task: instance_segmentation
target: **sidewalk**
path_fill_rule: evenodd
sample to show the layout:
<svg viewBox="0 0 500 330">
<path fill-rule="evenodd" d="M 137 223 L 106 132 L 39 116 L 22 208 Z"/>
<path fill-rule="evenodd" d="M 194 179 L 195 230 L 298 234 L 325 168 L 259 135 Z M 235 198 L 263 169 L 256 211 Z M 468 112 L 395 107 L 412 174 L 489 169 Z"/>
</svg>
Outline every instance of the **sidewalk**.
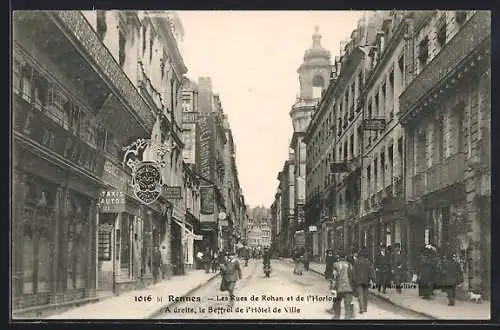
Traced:
<svg viewBox="0 0 500 330">
<path fill-rule="evenodd" d="M 169 296 L 183 297 L 188 295 L 218 276 L 217 272 L 207 274 L 202 270 L 193 270 L 185 275 L 173 276 L 170 280 L 166 280 L 143 289 L 126 292 L 120 295 L 105 299 L 97 302 L 72 309 L 66 312 L 48 317 L 47 319 L 146 319 L 155 314 L 162 308 L 173 304 L 175 302 L 169 301 Z M 142 297 L 142 301 L 135 301 L 138 297 Z"/>
<path fill-rule="evenodd" d="M 389 303 L 425 316 L 434 319 L 457 320 L 489 320 L 491 317 L 491 311 L 490 302 L 486 301 L 480 304 L 457 300 L 455 306 L 448 306 L 446 294 L 440 291 L 436 291 L 436 293 L 432 300 L 424 300 L 418 297 L 418 289 L 413 288 L 409 289 L 403 289 L 402 294 L 398 294 L 395 290 L 391 289 L 385 294 L 380 293 L 376 290 L 370 289 L 370 293 Z M 325 264 L 319 263 L 310 263 L 309 269 L 314 272 L 323 276 L 325 268 Z M 289 262 L 293 262 L 290 258 Z"/>
</svg>

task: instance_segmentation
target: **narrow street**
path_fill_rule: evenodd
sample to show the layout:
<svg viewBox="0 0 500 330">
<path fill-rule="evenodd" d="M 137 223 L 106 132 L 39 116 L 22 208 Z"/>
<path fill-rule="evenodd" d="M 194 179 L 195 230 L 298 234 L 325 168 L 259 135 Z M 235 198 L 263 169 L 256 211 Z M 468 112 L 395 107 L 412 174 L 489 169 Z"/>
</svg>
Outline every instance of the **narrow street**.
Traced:
<svg viewBox="0 0 500 330">
<path fill-rule="evenodd" d="M 235 301 L 233 308 L 229 308 L 229 302 L 222 299 L 227 299 L 227 293 L 219 291 L 220 279 L 212 281 L 192 294 L 193 298 L 199 297 L 201 301 L 180 302 L 162 311 L 158 318 L 163 319 L 316 319 L 331 319 L 332 315 L 329 311 L 331 305 L 328 284 L 321 276 L 311 272 L 304 272 L 303 276 L 294 275 L 290 263 L 283 261 L 273 260 L 271 278 L 265 278 L 262 272 L 261 260 L 250 261 L 249 267 L 243 267 L 243 280 L 238 283 L 235 295 L 239 301 Z M 420 315 L 408 312 L 371 296 L 367 313 L 362 314 L 357 313 L 358 309 L 357 300 L 355 303 L 356 319 L 425 319 Z M 305 299 L 302 301 L 296 301 L 298 296 Z M 259 301 L 251 300 L 252 296 L 257 297 Z M 287 297 L 292 297 L 294 301 L 287 301 Z M 341 319 L 344 315 L 343 308 Z"/>
</svg>

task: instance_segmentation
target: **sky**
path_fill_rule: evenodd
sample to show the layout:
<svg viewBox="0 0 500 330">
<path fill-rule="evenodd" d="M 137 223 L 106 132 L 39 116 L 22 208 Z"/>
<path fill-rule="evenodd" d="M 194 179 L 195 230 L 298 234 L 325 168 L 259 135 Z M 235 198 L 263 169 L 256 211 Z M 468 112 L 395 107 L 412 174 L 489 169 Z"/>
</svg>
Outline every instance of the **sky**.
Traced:
<svg viewBox="0 0 500 330">
<path fill-rule="evenodd" d="M 364 13 L 360 11 L 178 11 L 184 29 L 185 35 L 181 45 L 183 58 L 188 70 L 187 76 L 197 82 L 199 76 L 210 76 L 212 80 L 213 92 L 219 94 L 224 111 L 228 116 L 236 147 L 236 159 L 240 183 L 247 204 L 251 207 L 262 205 L 269 208 L 272 203 L 278 186 L 277 176 L 288 156 L 289 144 L 293 131 L 292 122 L 289 113 L 299 91 L 298 68 L 302 62 L 305 50 L 311 46 L 315 26 L 319 27 L 322 46 L 331 52 L 333 61 L 335 56 L 339 55 L 341 41 L 347 39 Z"/>
</svg>

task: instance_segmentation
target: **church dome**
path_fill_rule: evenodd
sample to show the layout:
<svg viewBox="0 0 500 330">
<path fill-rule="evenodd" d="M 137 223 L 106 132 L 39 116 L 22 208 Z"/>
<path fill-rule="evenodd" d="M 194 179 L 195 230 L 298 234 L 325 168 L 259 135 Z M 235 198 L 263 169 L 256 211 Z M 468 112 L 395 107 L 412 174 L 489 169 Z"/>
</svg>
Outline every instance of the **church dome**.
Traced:
<svg viewBox="0 0 500 330">
<path fill-rule="evenodd" d="M 319 33 L 319 28 L 320 27 L 316 26 L 314 35 L 312 36 L 313 42 L 312 46 L 308 49 L 305 52 L 304 57 L 304 61 L 308 61 L 321 58 L 324 59 L 329 60 L 331 56 L 331 52 L 324 48 L 323 48 L 320 41 L 322 36 Z"/>
</svg>

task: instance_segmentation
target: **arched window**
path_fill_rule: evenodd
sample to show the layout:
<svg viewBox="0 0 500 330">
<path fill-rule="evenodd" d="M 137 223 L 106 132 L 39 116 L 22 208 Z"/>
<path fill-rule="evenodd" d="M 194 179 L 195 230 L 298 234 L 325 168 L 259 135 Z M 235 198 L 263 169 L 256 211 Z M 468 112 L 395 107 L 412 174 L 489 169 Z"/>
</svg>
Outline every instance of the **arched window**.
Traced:
<svg viewBox="0 0 500 330">
<path fill-rule="evenodd" d="M 320 98 L 325 85 L 324 80 L 324 78 L 320 75 L 315 75 L 312 82 L 313 90 L 313 98 Z"/>
</svg>

